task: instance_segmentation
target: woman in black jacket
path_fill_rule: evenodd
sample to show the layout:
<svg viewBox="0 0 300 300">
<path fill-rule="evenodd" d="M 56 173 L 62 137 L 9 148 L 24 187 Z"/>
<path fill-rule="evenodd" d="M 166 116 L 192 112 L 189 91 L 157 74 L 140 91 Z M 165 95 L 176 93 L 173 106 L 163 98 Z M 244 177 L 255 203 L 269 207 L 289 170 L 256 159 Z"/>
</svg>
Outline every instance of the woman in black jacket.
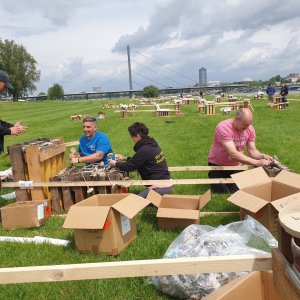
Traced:
<svg viewBox="0 0 300 300">
<path fill-rule="evenodd" d="M 109 164 L 125 172 L 129 172 L 137 170 L 143 180 L 154 180 L 171 179 L 170 173 L 162 150 L 154 139 L 148 136 L 149 130 L 144 123 L 137 122 L 128 127 L 129 133 L 135 143 L 134 148 L 135 154 L 131 157 L 127 157 L 117 154 L 116 156 L 116 160 L 110 160 Z M 146 198 L 150 188 L 162 195 L 171 193 L 172 186 L 169 182 L 165 184 L 156 184 L 146 188 L 146 189 L 139 193 L 140 196 Z"/>
</svg>

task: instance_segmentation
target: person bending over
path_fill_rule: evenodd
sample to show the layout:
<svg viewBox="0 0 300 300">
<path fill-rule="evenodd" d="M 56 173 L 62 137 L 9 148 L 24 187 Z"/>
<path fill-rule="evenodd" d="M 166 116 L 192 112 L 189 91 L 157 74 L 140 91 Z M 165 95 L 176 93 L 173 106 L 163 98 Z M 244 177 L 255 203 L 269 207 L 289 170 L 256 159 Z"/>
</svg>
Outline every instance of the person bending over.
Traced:
<svg viewBox="0 0 300 300">
<path fill-rule="evenodd" d="M 255 144 L 256 136 L 255 130 L 252 125 L 253 117 L 251 110 L 247 108 L 239 108 L 235 117 L 230 119 L 224 120 L 217 125 L 215 129 L 213 141 L 208 157 L 208 165 L 213 166 L 236 166 L 246 164 L 256 166 L 268 166 L 273 160 L 271 156 L 262 153 L 257 149 Z M 234 192 L 239 188 L 234 184 L 213 184 L 211 187 L 212 191 L 216 193 L 221 193 Z M 209 171 L 208 176 L 211 178 L 230 178 L 230 175 L 239 171 Z M 248 156 L 243 153 L 245 148 L 247 148 Z"/>
<path fill-rule="evenodd" d="M 116 154 L 116 160 L 110 160 L 109 164 L 125 172 L 129 172 L 137 170 L 143 180 L 154 180 L 171 179 L 170 173 L 163 153 L 156 140 L 148 136 L 149 130 L 144 123 L 137 122 L 128 127 L 128 131 L 134 143 L 135 143 L 134 148 L 135 154 L 131 157 L 125 157 L 119 154 Z M 169 184 L 159 184 L 153 185 L 140 192 L 139 196 L 146 198 L 150 189 L 152 189 L 161 195 L 167 194 L 171 193 L 172 185 L 168 183 Z"/>
</svg>

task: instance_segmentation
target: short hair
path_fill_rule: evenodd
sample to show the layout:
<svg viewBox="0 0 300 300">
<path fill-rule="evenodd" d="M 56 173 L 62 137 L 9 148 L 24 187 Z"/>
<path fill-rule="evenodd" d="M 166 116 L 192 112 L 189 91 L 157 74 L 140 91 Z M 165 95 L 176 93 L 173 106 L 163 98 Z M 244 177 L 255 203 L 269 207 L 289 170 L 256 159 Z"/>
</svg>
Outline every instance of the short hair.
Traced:
<svg viewBox="0 0 300 300">
<path fill-rule="evenodd" d="M 96 123 L 97 121 L 97 119 L 95 117 L 91 116 L 86 116 L 85 118 L 84 116 L 83 123 L 88 122 L 92 122 Z"/>
<path fill-rule="evenodd" d="M 139 122 L 135 122 L 135 123 L 128 127 L 128 131 L 131 137 L 137 136 L 138 134 L 141 138 L 145 138 L 148 137 L 149 130 L 144 123 Z"/>
</svg>

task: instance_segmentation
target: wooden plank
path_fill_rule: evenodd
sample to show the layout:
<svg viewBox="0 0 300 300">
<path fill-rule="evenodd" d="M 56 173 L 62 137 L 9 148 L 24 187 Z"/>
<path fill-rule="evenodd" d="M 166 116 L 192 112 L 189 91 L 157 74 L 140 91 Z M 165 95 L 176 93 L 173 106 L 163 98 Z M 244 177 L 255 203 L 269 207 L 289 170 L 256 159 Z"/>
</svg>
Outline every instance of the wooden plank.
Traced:
<svg viewBox="0 0 300 300">
<path fill-rule="evenodd" d="M 21 145 L 13 145 L 9 147 L 9 152 L 11 165 L 12 169 L 13 177 L 15 181 L 20 181 L 18 180 L 25 181 L 26 179 L 26 167 L 23 154 L 22 147 Z M 27 190 L 21 189 L 17 189 L 15 190 L 16 196 L 16 201 L 27 201 L 29 200 L 28 195 L 29 197 Z"/>
<path fill-rule="evenodd" d="M 41 165 L 39 161 L 39 150 L 37 146 L 35 145 L 29 145 L 26 149 L 25 155 L 27 163 L 27 167 L 29 179 L 35 182 L 42 181 L 44 180 L 44 174 L 43 176 Z M 43 189 L 39 187 L 31 190 L 31 199 L 34 200 L 42 200 L 46 198 L 46 196 L 44 193 Z"/>
<path fill-rule="evenodd" d="M 65 145 L 66 147 L 79 145 L 79 141 L 75 141 L 71 142 L 66 142 Z"/>
<path fill-rule="evenodd" d="M 224 256 L 165 259 L 143 260 L 111 262 L 65 265 L 6 268 L 0 268 L 0 284 L 7 284 L 31 282 L 47 282 L 62 281 L 79 280 L 134 277 L 147 276 L 169 275 L 180 274 L 195 274 L 204 273 L 227 272 L 256 271 L 266 271 L 272 269 L 272 258 L 271 254 L 260 255 L 246 255 Z"/>
<path fill-rule="evenodd" d="M 110 186 L 117 185 L 129 187 L 132 186 L 138 186 L 170 183 L 173 185 L 181 185 L 216 184 L 229 184 L 234 183 L 233 179 L 229 178 L 217 178 L 213 179 L 184 179 L 162 180 L 143 180 L 109 181 L 97 181 L 77 182 L 72 181 L 56 182 L 49 182 L 33 181 L 33 188 L 38 188 L 46 186 L 51 187 L 64 187 L 89 186 Z M 1 187 L 10 187 L 15 188 L 19 187 L 19 182 L 3 182 Z"/>
<path fill-rule="evenodd" d="M 240 170 L 242 171 L 252 169 L 254 168 L 254 166 L 248 165 L 245 165 L 241 166 L 181 166 L 169 167 L 168 170 L 172 172 L 179 171 L 201 171 L 220 170 Z"/>
<path fill-rule="evenodd" d="M 272 251 L 273 277 L 276 290 L 281 299 L 300 299 L 300 282 L 291 271 L 291 267 L 290 265 L 282 254 L 278 249 L 273 249 Z"/>
<path fill-rule="evenodd" d="M 51 201 L 51 205 L 52 211 L 54 214 L 57 213 L 61 213 L 62 211 L 62 193 L 61 188 L 57 187 L 54 187 L 50 188 Z M 61 179 L 57 176 L 55 177 L 51 177 L 50 179 L 51 183 L 53 181 L 60 181 Z"/>
<path fill-rule="evenodd" d="M 41 150 L 39 154 L 39 158 L 40 162 L 42 162 L 60 154 L 65 152 L 66 150 L 66 145 L 64 144 L 57 146 L 56 147 L 45 150 Z"/>
</svg>

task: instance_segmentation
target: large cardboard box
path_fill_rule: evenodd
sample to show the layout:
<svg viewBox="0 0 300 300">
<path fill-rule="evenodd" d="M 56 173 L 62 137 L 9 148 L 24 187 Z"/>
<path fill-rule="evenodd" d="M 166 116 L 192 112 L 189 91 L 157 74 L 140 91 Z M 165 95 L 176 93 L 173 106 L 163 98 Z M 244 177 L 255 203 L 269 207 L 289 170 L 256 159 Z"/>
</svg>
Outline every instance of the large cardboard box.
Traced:
<svg viewBox="0 0 300 300">
<path fill-rule="evenodd" d="M 245 215 L 249 215 L 256 219 L 272 233 L 277 233 L 278 227 L 278 211 L 285 206 L 289 205 L 300 204 L 300 175 L 283 170 L 275 177 L 269 177 L 261 167 L 231 175 L 240 190 L 236 192 L 228 198 L 229 201 L 241 207 L 240 208 L 241 219 L 244 219 Z"/>
<path fill-rule="evenodd" d="M 46 200 L 42 200 L 40 201 L 25 201 L 13 203 L 5 206 L 1 208 L 1 215 L 2 225 L 3 229 L 8 230 L 6 229 L 27 228 L 38 227 L 44 224 L 48 217 L 49 206 L 49 202 Z"/>
<path fill-rule="evenodd" d="M 281 299 L 277 293 L 273 281 L 273 271 L 262 272 L 256 271 L 258 272 L 252 272 L 248 275 L 244 277 L 236 279 L 224 285 L 205 297 L 205 300 L 262 300 L 279 300 Z"/>
<path fill-rule="evenodd" d="M 161 229 L 167 229 L 184 228 L 192 224 L 199 224 L 200 216 L 200 209 L 206 205 L 211 199 L 211 194 L 209 189 L 204 195 L 195 196 L 187 195 L 164 195 L 162 196 L 156 192 L 151 189 L 148 194 L 147 199 L 158 208 L 157 214 L 158 226 Z"/>
<path fill-rule="evenodd" d="M 88 198 L 72 206 L 68 212 L 63 227 L 74 229 L 75 243 L 78 251 L 83 252 L 105 253 L 109 255 L 117 255 L 136 238 L 137 232 L 135 218 L 136 214 L 149 204 L 149 201 L 139 196 L 132 194 L 120 193 L 122 194 L 99 194 Z"/>
</svg>

